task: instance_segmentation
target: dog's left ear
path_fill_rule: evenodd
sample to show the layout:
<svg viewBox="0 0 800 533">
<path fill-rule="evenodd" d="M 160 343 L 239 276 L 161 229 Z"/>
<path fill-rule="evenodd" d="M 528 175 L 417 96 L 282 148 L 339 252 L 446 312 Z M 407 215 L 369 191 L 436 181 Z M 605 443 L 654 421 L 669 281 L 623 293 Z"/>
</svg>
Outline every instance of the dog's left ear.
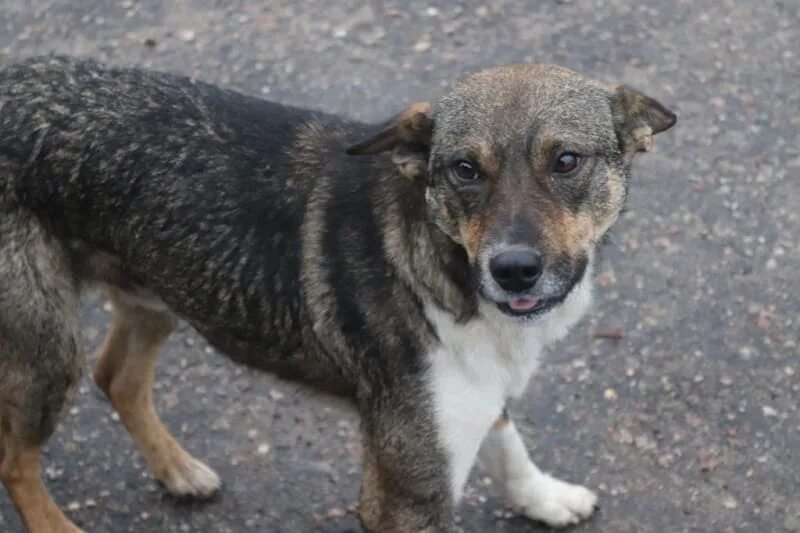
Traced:
<svg viewBox="0 0 800 533">
<path fill-rule="evenodd" d="M 637 152 L 650 150 L 652 146 L 652 136 L 670 128 L 676 123 L 677 116 L 659 102 L 634 89 L 624 85 L 614 88 L 612 95 L 612 116 L 617 133 L 623 145 L 625 157 L 630 158 Z"/>
<path fill-rule="evenodd" d="M 430 103 L 415 103 L 387 122 L 378 126 L 376 131 L 372 132 L 367 139 L 348 148 L 347 153 L 351 155 L 363 155 L 374 154 L 388 150 L 392 150 L 392 159 L 402 174 L 414 180 L 426 172 L 434 121 L 433 121 Z"/>
</svg>

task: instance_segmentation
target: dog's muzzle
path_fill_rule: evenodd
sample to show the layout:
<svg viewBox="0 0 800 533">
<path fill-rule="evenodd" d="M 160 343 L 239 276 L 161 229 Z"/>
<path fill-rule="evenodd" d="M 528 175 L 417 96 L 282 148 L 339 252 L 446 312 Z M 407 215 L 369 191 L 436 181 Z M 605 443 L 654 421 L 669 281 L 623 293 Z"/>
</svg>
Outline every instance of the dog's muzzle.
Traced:
<svg viewBox="0 0 800 533">
<path fill-rule="evenodd" d="M 572 286 L 580 277 L 564 271 L 570 268 L 546 268 L 544 255 L 534 248 L 527 247 L 521 248 L 516 247 L 499 251 L 490 257 L 485 265 L 489 275 L 483 284 L 483 296 L 495 303 L 502 312 L 511 316 L 529 318 L 542 314 L 562 302 L 566 297 Z"/>
</svg>

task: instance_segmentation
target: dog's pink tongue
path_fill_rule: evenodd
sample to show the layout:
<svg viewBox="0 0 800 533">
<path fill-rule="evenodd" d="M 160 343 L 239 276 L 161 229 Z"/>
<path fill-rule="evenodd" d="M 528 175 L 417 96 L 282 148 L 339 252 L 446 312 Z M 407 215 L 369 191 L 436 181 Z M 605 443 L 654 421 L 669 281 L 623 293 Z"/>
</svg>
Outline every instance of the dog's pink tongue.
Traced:
<svg viewBox="0 0 800 533">
<path fill-rule="evenodd" d="M 516 298 L 509 301 L 508 304 L 511 309 L 515 311 L 525 311 L 529 310 L 533 308 L 537 305 L 538 301 L 537 299 L 525 297 L 520 298 Z"/>
</svg>

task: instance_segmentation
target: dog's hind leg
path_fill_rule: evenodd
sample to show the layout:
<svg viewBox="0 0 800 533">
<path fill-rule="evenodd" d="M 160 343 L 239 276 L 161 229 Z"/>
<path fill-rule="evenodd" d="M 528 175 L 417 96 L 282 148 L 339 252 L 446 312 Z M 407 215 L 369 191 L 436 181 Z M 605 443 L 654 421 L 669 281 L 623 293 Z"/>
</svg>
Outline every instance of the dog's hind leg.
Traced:
<svg viewBox="0 0 800 533">
<path fill-rule="evenodd" d="M 64 406 L 71 396 L 82 369 L 83 359 L 78 349 L 76 330 L 79 309 L 77 289 L 60 243 L 49 238 L 32 217 L 0 212 L 0 478 L 19 512 L 26 527 L 31 533 L 63 533 L 80 531 L 64 515 L 52 499 L 41 478 L 41 451 L 44 443 L 53 431 Z"/>
<path fill-rule="evenodd" d="M 51 497 L 41 478 L 41 457 L 42 449 L 40 444 L 31 444 L 19 439 L 12 431 L 1 436 L 3 458 L 0 464 L 0 473 L 3 483 L 20 514 L 27 529 L 32 533 L 75 533 L 81 531 L 66 518 Z"/>
<path fill-rule="evenodd" d="M 160 311 L 137 304 L 113 288 L 110 293 L 114 311 L 111 327 L 93 372 L 94 381 L 105 392 L 148 465 L 153 475 L 174 495 L 205 498 L 210 496 L 220 487 L 220 479 L 214 471 L 185 451 L 164 426 L 154 409 L 151 393 L 156 361 L 160 348 L 176 324 L 176 318 L 167 311 Z"/>
</svg>

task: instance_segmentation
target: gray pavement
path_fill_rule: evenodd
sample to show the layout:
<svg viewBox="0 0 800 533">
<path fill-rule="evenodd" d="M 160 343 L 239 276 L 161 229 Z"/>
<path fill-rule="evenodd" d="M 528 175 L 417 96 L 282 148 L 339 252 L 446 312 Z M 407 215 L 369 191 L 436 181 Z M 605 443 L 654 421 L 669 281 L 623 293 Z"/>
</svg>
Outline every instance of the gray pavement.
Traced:
<svg viewBox="0 0 800 533">
<path fill-rule="evenodd" d="M 603 509 L 577 532 L 635 532 L 800 531 L 800 347 L 800 183 L 800 8 L 797 1 L 577 0 L 512 2 L 320 1 L 0 0 L 0 65 L 52 51 L 189 74 L 255 95 L 371 120 L 383 119 L 413 101 L 434 99 L 457 76 L 487 65 L 521 61 L 555 62 L 608 81 L 622 81 L 645 90 L 680 111 L 678 127 L 656 139 L 655 151 L 637 161 L 629 205 L 596 273 L 599 288 L 593 311 L 567 340 L 550 353 L 524 398 L 512 408 L 536 461 L 546 470 L 598 489 Z M 47 449 L 45 474 L 55 497 L 77 523 L 90 532 L 342 531 L 357 526 L 352 513 L 360 476 L 357 418 L 294 387 L 237 367 L 212 352 L 196 334 L 184 327 L 170 340 L 160 364 L 155 397 L 166 421 L 186 446 L 220 472 L 226 486 L 215 500 L 202 504 L 172 500 L 151 480 L 122 427 L 89 380 Z M 542 527 L 511 516 L 498 489 L 477 469 L 458 514 L 464 531 L 542 531 Z M 99 345 L 109 316 L 100 299 L 87 301 L 84 332 L 89 353 Z M 7 497 L 0 491 L 0 532 L 22 528 Z"/>
</svg>

